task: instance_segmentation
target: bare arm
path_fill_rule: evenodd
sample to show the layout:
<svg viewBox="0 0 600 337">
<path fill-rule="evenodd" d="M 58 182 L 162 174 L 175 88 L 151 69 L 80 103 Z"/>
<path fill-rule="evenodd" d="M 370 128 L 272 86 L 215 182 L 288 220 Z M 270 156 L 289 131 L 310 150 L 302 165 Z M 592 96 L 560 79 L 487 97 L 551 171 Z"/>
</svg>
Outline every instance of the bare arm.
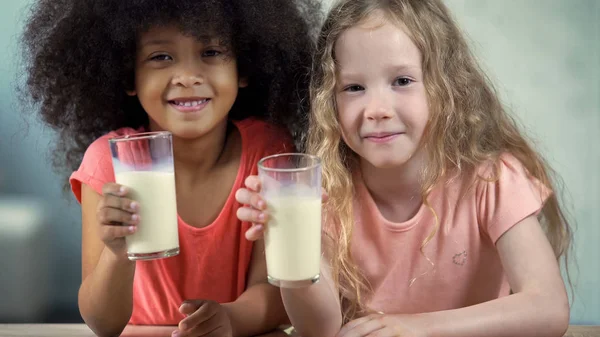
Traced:
<svg viewBox="0 0 600 337">
<path fill-rule="evenodd" d="M 254 243 L 251 264 L 249 272 L 247 289 L 236 301 L 229 303 L 223 305 L 228 314 L 232 327 L 234 337 L 242 337 L 258 335 L 273 330 L 282 324 L 285 324 L 288 320 L 281 298 L 278 288 L 271 285 L 267 282 L 267 274 L 263 240 L 258 240 Z"/>
<path fill-rule="evenodd" d="M 319 282 L 308 287 L 291 289 L 282 288 L 281 293 L 284 304 L 292 324 L 301 337 L 333 337 L 340 329 L 342 322 L 342 318 L 340 304 L 338 294 L 333 281 L 330 268 L 325 258 L 322 258 L 320 280 Z"/>
<path fill-rule="evenodd" d="M 322 258 L 321 267 L 320 282 L 304 288 L 289 289 L 281 288 L 281 296 L 291 322 L 302 337 L 332 337 L 339 331 L 342 321 L 339 299 L 331 275 L 331 271 L 326 259 Z M 266 209 L 266 204 L 260 195 L 261 183 L 257 176 L 248 176 L 245 181 L 246 188 L 239 189 L 236 193 L 236 200 L 247 207 L 238 208 L 237 215 L 240 220 L 250 222 L 254 224 L 246 233 L 246 238 L 254 241 L 263 236 L 264 228 L 268 222 L 268 213 Z M 327 237 L 323 234 L 323 248 L 330 247 L 332 243 L 326 241 Z"/>
<path fill-rule="evenodd" d="M 569 307 L 567 295 L 553 251 L 536 218 L 532 216 L 525 219 L 504 234 L 497 242 L 497 248 L 511 287 L 515 294 L 461 309 L 413 315 L 394 315 L 388 318 L 382 317 L 379 320 L 396 320 L 404 328 L 420 336 L 469 337 L 496 337 L 539 336 L 556 337 L 563 336 L 569 325 Z M 361 336 L 364 334 L 342 331 L 340 337 Z"/>
<path fill-rule="evenodd" d="M 131 316 L 133 304 L 133 279 L 135 268 L 135 263 L 128 260 L 125 254 L 118 256 L 105 246 L 98 233 L 100 225 L 97 215 L 97 210 L 102 197 L 90 187 L 83 183 L 82 188 L 82 282 L 78 295 L 79 310 L 86 324 L 99 336 L 118 336 L 126 326 Z"/>
</svg>

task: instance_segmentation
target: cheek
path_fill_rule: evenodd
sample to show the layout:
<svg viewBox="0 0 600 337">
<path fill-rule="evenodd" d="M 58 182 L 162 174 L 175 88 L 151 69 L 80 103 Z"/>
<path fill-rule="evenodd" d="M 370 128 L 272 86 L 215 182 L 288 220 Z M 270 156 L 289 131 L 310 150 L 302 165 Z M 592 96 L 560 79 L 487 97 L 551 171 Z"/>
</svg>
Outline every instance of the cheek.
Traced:
<svg viewBox="0 0 600 337">
<path fill-rule="evenodd" d="M 231 90 L 238 87 L 238 75 L 237 70 L 234 64 L 227 64 L 229 65 L 224 65 L 218 68 L 215 68 L 209 76 L 215 86 L 221 88 L 221 90 Z"/>
<path fill-rule="evenodd" d="M 165 82 L 160 78 L 162 77 L 157 75 L 153 76 L 150 76 L 146 74 L 140 74 L 136 76 L 136 90 L 140 100 L 154 100 L 162 98 L 162 91 L 164 87 L 161 83 Z"/>
</svg>

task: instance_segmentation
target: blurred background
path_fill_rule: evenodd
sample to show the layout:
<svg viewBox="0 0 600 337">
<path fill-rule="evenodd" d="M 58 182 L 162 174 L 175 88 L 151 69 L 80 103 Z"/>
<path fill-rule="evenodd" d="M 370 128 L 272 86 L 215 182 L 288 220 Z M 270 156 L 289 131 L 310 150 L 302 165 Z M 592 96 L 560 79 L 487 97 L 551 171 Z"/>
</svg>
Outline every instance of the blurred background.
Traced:
<svg viewBox="0 0 600 337">
<path fill-rule="evenodd" d="M 600 324 L 600 193 L 600 0 L 445 0 L 471 41 L 475 52 L 490 76 L 495 82 L 506 105 L 524 125 L 539 149 L 563 178 L 566 186 L 565 199 L 577 224 L 571 270 L 575 289 L 571 315 L 571 324 Z M 19 79 L 19 58 L 18 41 L 27 7 L 32 0 L 2 1 L 0 15 L 0 322 L 81 322 L 77 307 L 77 293 L 81 275 L 80 256 L 81 223 L 79 206 L 71 194 L 61 191 L 65 177 L 56 175 L 50 164 L 55 134 L 36 119 L 34 111 L 23 113 L 17 103 L 14 83 Z"/>
</svg>

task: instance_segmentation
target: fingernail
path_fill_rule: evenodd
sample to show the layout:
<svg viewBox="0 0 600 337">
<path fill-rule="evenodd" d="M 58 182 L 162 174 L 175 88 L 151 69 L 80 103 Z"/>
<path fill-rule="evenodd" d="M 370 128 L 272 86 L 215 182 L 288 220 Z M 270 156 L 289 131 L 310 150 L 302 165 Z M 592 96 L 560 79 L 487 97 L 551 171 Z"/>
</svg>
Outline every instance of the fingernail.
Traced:
<svg viewBox="0 0 600 337">
<path fill-rule="evenodd" d="M 260 213 L 258 216 L 259 221 L 260 220 L 264 220 L 265 219 L 265 215 L 264 213 Z"/>
<path fill-rule="evenodd" d="M 139 215 L 137 214 L 133 214 L 131 217 L 132 220 L 134 221 L 138 221 L 139 219 Z"/>
<path fill-rule="evenodd" d="M 121 186 L 119 190 L 120 193 L 124 193 L 126 190 L 127 189 L 123 186 Z"/>
<path fill-rule="evenodd" d="M 175 330 L 172 334 L 173 337 L 177 337 L 180 336 L 180 332 L 176 330 L 176 332 Z"/>
<path fill-rule="evenodd" d="M 134 210 L 138 208 L 138 204 L 135 202 L 131 202 L 130 207 L 133 211 Z"/>
<path fill-rule="evenodd" d="M 256 225 L 256 231 L 261 231 L 263 229 L 263 225 Z"/>
<path fill-rule="evenodd" d="M 264 201 L 260 200 L 259 202 L 258 200 L 258 205 L 259 209 L 264 209 L 265 205 Z"/>
<path fill-rule="evenodd" d="M 135 233 L 136 227 L 135 226 L 129 226 L 128 230 L 133 233 L 134 231 Z"/>
</svg>

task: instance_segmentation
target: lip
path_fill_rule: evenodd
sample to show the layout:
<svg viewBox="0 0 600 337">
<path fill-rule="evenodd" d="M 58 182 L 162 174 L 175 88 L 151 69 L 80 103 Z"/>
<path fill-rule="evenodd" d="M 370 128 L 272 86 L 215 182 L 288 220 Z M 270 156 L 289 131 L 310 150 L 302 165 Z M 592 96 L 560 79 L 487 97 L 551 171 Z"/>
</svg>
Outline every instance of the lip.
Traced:
<svg viewBox="0 0 600 337">
<path fill-rule="evenodd" d="M 178 98 L 169 99 L 168 104 L 178 111 L 183 113 L 187 113 L 198 112 L 205 108 L 211 100 L 211 98 L 205 97 L 176 97 Z"/>
<path fill-rule="evenodd" d="M 385 143 L 390 142 L 395 139 L 399 137 L 400 135 L 405 134 L 402 132 L 378 132 L 374 133 L 369 133 L 362 137 L 366 140 L 376 143 Z"/>
</svg>

